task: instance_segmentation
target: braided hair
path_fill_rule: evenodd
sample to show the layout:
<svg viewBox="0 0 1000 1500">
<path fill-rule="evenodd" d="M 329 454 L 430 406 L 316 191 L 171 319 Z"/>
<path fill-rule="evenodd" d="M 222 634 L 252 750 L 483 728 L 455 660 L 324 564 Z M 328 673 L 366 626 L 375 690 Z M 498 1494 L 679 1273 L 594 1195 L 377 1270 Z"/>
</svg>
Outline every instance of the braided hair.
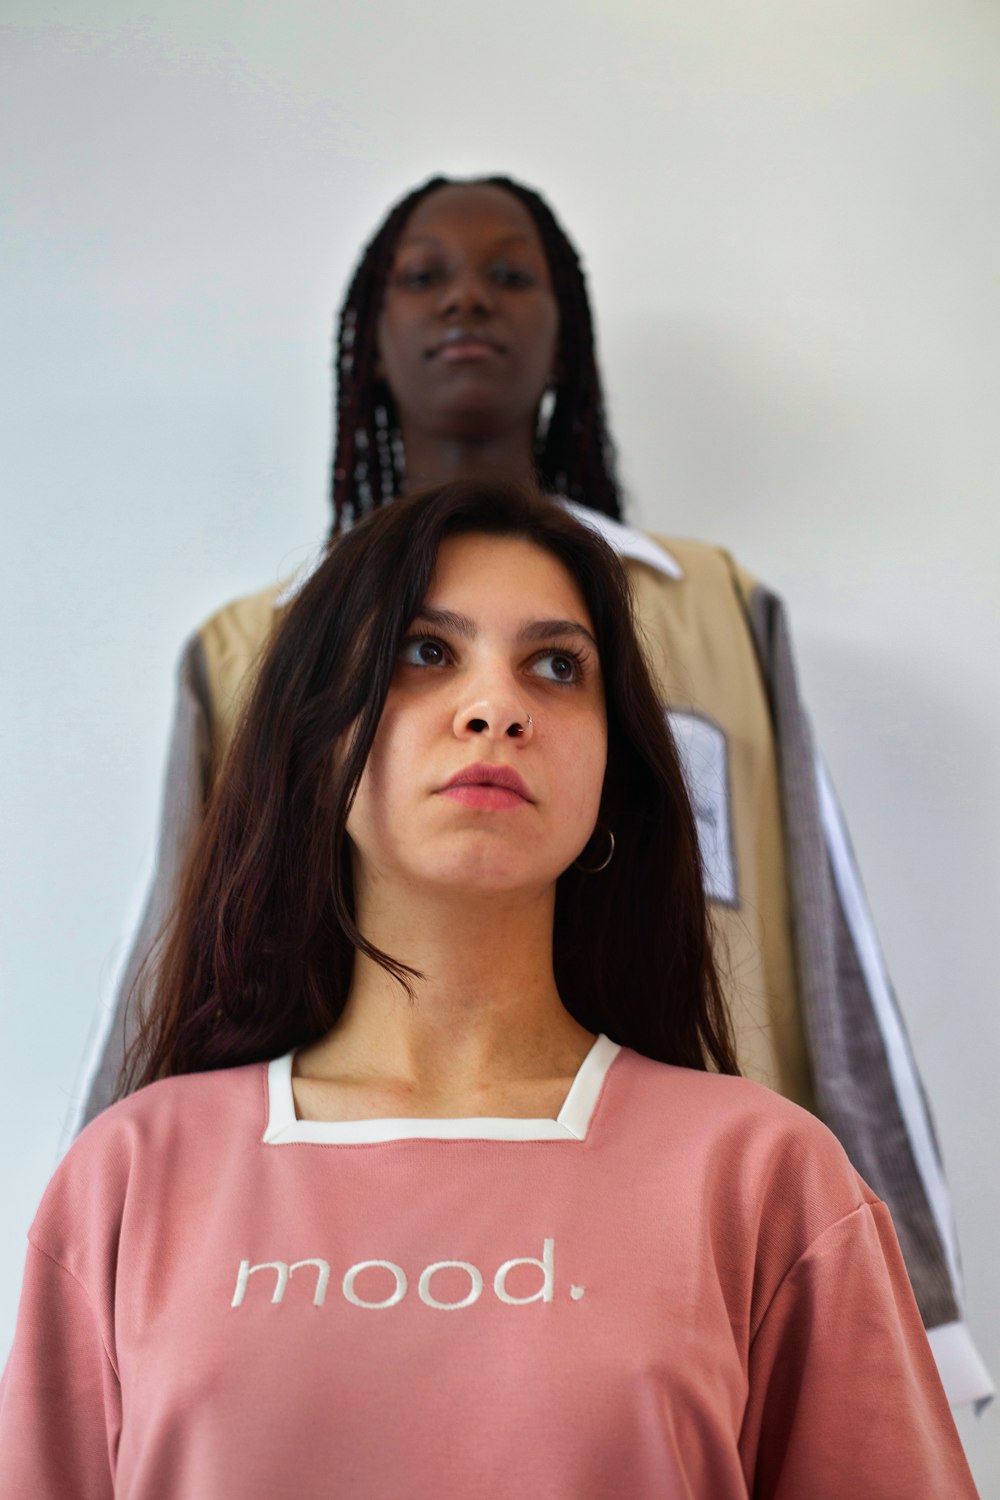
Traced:
<svg viewBox="0 0 1000 1500">
<path fill-rule="evenodd" d="M 393 207 L 365 249 L 356 268 L 341 309 L 335 359 L 336 409 L 331 494 L 334 513 L 333 532 L 346 529 L 362 516 L 394 499 L 405 488 L 404 452 L 397 412 L 388 384 L 378 374 L 377 325 L 389 273 L 402 230 L 419 201 L 455 180 L 436 175 L 406 195 Z M 504 176 L 475 179 L 475 184 L 499 187 L 516 198 L 527 210 L 539 234 L 547 260 L 559 311 L 558 379 L 536 430 L 534 459 L 538 484 L 548 493 L 563 495 L 620 520 L 621 499 L 596 357 L 592 319 L 584 274 L 577 252 L 544 199 L 533 190 Z"/>
</svg>

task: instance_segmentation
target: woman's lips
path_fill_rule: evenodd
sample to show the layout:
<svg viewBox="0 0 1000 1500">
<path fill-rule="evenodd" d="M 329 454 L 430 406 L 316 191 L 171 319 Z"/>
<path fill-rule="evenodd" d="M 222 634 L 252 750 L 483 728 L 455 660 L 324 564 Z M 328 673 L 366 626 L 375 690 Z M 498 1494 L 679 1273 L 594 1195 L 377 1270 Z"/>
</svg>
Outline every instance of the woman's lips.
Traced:
<svg viewBox="0 0 1000 1500">
<path fill-rule="evenodd" d="M 477 362 L 494 358 L 503 352 L 502 348 L 493 338 L 465 330 L 453 330 L 430 352 L 444 363 Z"/>
<path fill-rule="evenodd" d="M 511 767 L 483 764 L 464 768 L 449 779 L 440 792 L 468 806 L 480 808 L 512 808 L 529 804 L 533 800 L 523 779 Z"/>
<path fill-rule="evenodd" d="M 445 788 L 443 794 L 470 807 L 493 809 L 513 808 L 527 805 L 527 800 L 517 793 L 502 787 L 480 784 L 464 784 L 456 787 Z"/>
</svg>

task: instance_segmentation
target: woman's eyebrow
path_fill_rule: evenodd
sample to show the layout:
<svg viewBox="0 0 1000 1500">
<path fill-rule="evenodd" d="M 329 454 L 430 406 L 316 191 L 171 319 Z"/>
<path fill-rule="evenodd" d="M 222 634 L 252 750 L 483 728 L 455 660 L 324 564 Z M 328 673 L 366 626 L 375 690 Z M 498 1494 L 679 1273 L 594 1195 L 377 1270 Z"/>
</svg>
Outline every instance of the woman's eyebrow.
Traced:
<svg viewBox="0 0 1000 1500">
<path fill-rule="evenodd" d="M 470 618 L 452 611 L 421 607 L 413 619 L 411 626 L 426 626 L 447 631 L 461 637 L 472 639 L 477 633 L 475 624 Z"/>
<path fill-rule="evenodd" d="M 545 620 L 533 620 L 523 623 L 519 631 L 519 639 L 527 641 L 537 641 L 566 636 L 581 638 L 597 651 L 598 647 L 597 642 L 592 633 L 580 622 L 567 619 L 547 619 Z"/>
<path fill-rule="evenodd" d="M 598 647 L 594 636 L 581 622 L 569 619 L 534 619 L 522 622 L 518 632 L 518 640 L 526 642 L 536 642 L 550 640 L 554 637 L 576 637 L 584 640 L 596 651 Z M 442 630 L 463 638 L 474 639 L 478 632 L 475 622 L 467 616 L 451 611 L 422 607 L 414 617 L 410 627 L 428 627 Z"/>
</svg>

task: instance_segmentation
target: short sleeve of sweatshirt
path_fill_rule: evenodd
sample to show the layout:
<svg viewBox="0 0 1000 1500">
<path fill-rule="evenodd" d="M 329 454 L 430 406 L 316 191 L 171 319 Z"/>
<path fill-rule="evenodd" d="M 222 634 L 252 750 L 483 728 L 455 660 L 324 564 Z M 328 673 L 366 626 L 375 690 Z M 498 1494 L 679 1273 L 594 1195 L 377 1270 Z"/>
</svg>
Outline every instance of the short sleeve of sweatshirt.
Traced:
<svg viewBox="0 0 1000 1500">
<path fill-rule="evenodd" d="M 99 1320 L 84 1288 L 69 1271 L 29 1242 L 15 1343 L 0 1388 L 0 1492 L 6 1500 L 110 1500 L 114 1493 L 111 1467 L 120 1425 L 121 1402 L 117 1375 L 101 1334 Z"/>
<path fill-rule="evenodd" d="M 951 1417 L 913 1297 L 887 1207 L 873 1198 L 831 1224 L 790 1267 L 763 1313 L 751 1343 L 748 1362 L 749 1394 L 741 1441 L 747 1467 L 749 1492 L 758 1500 L 841 1500 L 847 1494 L 890 1500 L 916 1500 L 975 1493 L 954 1439 Z"/>
</svg>

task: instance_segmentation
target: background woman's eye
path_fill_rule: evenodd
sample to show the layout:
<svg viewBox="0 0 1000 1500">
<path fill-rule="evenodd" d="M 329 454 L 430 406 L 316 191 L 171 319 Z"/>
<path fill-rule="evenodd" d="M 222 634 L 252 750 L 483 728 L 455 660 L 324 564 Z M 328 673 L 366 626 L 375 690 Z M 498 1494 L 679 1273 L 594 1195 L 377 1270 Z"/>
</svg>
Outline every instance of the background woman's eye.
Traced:
<svg viewBox="0 0 1000 1500">
<path fill-rule="evenodd" d="M 404 267 L 396 271 L 393 279 L 396 285 L 406 289 L 419 290 L 426 288 L 432 285 L 437 274 L 436 268 L 415 266 L 413 267 Z"/>
<path fill-rule="evenodd" d="M 529 272 L 503 263 L 497 263 L 493 269 L 493 278 L 500 285 L 518 289 L 528 287 L 534 284 L 534 278 Z"/>
</svg>

